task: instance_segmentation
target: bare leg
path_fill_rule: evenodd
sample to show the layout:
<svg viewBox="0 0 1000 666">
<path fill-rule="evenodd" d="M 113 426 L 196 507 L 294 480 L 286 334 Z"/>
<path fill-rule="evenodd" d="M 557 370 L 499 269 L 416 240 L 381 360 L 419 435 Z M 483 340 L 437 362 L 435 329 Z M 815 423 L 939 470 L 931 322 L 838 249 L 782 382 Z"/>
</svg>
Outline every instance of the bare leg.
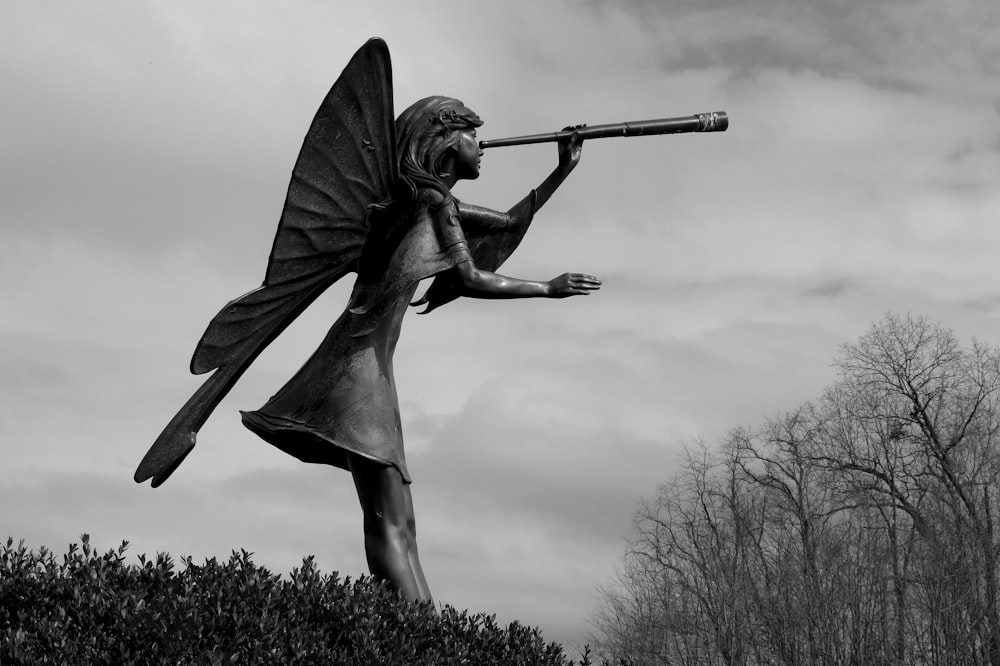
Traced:
<svg viewBox="0 0 1000 666">
<path fill-rule="evenodd" d="M 413 508 L 412 497 L 410 486 L 406 484 L 403 489 L 404 495 L 405 507 L 408 517 L 409 545 L 408 558 L 413 575 L 421 595 L 421 599 L 430 600 L 432 599 L 419 559 L 416 538 L 416 533 L 415 516 Z"/>
<path fill-rule="evenodd" d="M 411 548 L 415 554 L 415 541 L 412 534 L 413 526 L 412 503 L 409 490 L 396 468 L 352 454 L 349 458 L 349 466 L 353 476 L 364 516 L 365 548 L 370 572 L 374 577 L 387 581 L 409 600 L 429 599 L 424 580 L 419 583 L 411 563 Z"/>
</svg>

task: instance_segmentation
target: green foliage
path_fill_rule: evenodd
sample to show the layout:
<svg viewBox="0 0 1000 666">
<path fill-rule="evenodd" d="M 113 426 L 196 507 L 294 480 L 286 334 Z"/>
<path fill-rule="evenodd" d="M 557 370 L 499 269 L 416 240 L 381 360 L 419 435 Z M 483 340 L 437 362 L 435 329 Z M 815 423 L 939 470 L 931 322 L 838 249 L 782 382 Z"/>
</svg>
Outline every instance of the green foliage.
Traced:
<svg viewBox="0 0 1000 666">
<path fill-rule="evenodd" d="M 186 557 L 178 571 L 170 555 L 159 553 L 152 560 L 140 555 L 138 565 L 125 564 L 126 543 L 104 554 L 96 553 L 85 534 L 80 545 L 72 544 L 60 561 L 43 547 L 36 553 L 9 539 L 0 549 L 0 664 L 325 664 L 362 665 L 386 664 L 571 665 L 559 644 L 545 642 L 538 630 L 515 622 L 501 628 L 493 617 L 445 607 L 437 612 L 432 603 L 407 603 L 386 587 L 365 577 L 353 579 L 319 573 L 311 557 L 284 578 L 252 563 L 251 553 L 234 551 L 228 562 L 220 563 L 213 558 L 198 566 Z M 582 657 L 580 666 L 590 665 L 589 649 Z"/>
</svg>

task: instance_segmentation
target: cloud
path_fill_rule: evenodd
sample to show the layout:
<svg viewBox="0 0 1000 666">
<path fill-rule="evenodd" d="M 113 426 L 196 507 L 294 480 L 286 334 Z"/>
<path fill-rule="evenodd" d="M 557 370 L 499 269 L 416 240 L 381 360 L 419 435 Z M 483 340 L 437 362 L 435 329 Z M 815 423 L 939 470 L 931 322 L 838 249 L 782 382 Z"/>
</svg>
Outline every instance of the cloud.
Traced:
<svg viewBox="0 0 1000 666">
<path fill-rule="evenodd" d="M 223 485 L 178 483 L 172 479 L 170 491 L 154 492 L 139 489 L 129 476 L 97 472 L 37 472 L 28 479 L 5 482 L 0 488 L 0 498 L 8 505 L 22 508 L 5 515 L 5 528 L 12 537 L 25 539 L 30 548 L 45 545 L 58 551 L 88 532 L 98 548 L 110 548 L 128 539 L 131 557 L 142 553 L 169 552 L 176 557 L 187 555 L 198 561 L 213 556 L 226 557 L 233 550 L 243 548 L 256 553 L 255 559 L 276 573 L 286 573 L 301 562 L 303 556 L 314 553 L 325 573 L 338 569 L 352 575 L 365 569 L 359 517 L 331 510 L 337 501 L 353 508 L 356 498 L 348 476 L 345 489 L 328 482 L 327 470 L 297 469 L 235 476 Z M 314 526 L 314 530 L 302 530 L 303 522 Z"/>
<path fill-rule="evenodd" d="M 909 90 L 947 89 L 949 93 L 981 99 L 992 97 L 975 82 L 996 74 L 1000 12 L 994 6 L 972 0 L 942 4 L 925 0 L 900 4 L 885 0 L 853 5 L 813 1 L 764 0 L 736 3 L 723 0 L 663 3 L 637 0 L 624 3 L 596 3 L 602 10 L 637 16 L 650 40 L 659 44 L 659 60 L 666 69 L 724 66 L 740 76 L 768 70 L 808 70 L 835 78 L 847 78 Z"/>
<path fill-rule="evenodd" d="M 947 3 L 695 2 L 514 2 L 476 6 L 450 1 L 410 4 L 380 0 L 366 3 L 212 4 L 14 5 L 0 28 L 0 74 L 6 110 L 0 124 L 0 360 L 0 516 L 12 534 L 57 548 L 87 530 L 108 547 L 127 537 L 137 550 L 222 556 L 244 546 L 277 572 L 315 552 L 324 570 L 365 571 L 358 507 L 349 474 L 294 462 L 241 427 L 236 410 L 260 406 L 303 362 L 344 306 L 351 284 L 336 284 L 261 356 L 204 427 L 189 461 L 157 492 L 131 483 L 133 468 L 158 431 L 203 380 L 186 374 L 197 336 L 224 303 L 260 284 L 292 163 L 317 105 L 354 50 L 373 34 L 385 37 L 393 53 L 397 107 L 435 92 L 459 96 L 486 118 L 482 138 L 556 130 L 573 122 L 603 123 L 725 109 L 732 119 L 728 133 L 587 142 L 582 164 L 546 207 L 503 273 L 542 280 L 568 270 L 597 273 L 606 283 L 597 295 L 557 302 L 458 302 L 427 317 L 407 317 L 395 360 L 426 568 L 439 599 L 544 624 L 548 638 L 580 641 L 595 585 L 608 577 L 635 501 L 669 478 L 679 444 L 701 436 L 708 441 L 814 396 L 833 378 L 829 358 L 888 309 L 920 313 L 987 341 L 1000 333 L 995 254 L 1000 138 L 995 90 L 1000 50 L 998 7 L 971 0 Z M 483 178 L 455 190 L 464 200 L 504 209 L 522 197 L 556 165 L 553 145 L 486 151 Z"/>
</svg>

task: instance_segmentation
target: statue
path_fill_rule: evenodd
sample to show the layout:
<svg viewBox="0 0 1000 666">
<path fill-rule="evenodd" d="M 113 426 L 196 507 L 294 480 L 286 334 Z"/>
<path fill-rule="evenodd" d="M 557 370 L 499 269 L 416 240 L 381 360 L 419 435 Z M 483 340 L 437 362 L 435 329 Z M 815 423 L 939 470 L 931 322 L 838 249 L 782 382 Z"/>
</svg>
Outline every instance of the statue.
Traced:
<svg viewBox="0 0 1000 666">
<path fill-rule="evenodd" d="M 215 371 L 171 421 L 138 466 L 134 480 L 162 485 L 194 447 L 197 430 L 258 354 L 326 288 L 350 271 L 358 274 L 347 307 L 305 365 L 259 410 L 241 413 L 244 425 L 264 440 L 303 461 L 337 466 L 352 474 L 364 516 L 365 548 L 370 571 L 412 601 L 431 598 L 417 553 L 414 514 L 391 360 L 407 307 L 423 304 L 425 314 L 461 296 L 487 299 L 582 296 L 598 290 L 602 283 L 591 274 L 565 273 L 544 283 L 507 277 L 494 272 L 518 246 L 533 217 L 578 164 L 584 137 L 632 134 L 618 126 L 607 135 L 593 132 L 601 128 L 569 128 L 561 133 L 514 139 L 500 145 L 542 141 L 558 141 L 558 165 L 542 183 L 506 213 L 461 203 L 449 191 L 459 179 L 478 179 L 483 148 L 475 136 L 482 120 L 458 100 L 437 96 L 419 100 L 394 119 L 389 52 L 383 40 L 371 39 L 354 56 L 324 100 L 309 129 L 294 169 L 262 286 L 227 304 L 209 325 L 195 351 L 190 370 L 196 374 Z M 419 281 L 434 277 L 421 299 L 413 301 Z M 661 128 L 660 133 L 695 129 Z M 718 113 L 701 123 L 718 123 Z"/>
</svg>

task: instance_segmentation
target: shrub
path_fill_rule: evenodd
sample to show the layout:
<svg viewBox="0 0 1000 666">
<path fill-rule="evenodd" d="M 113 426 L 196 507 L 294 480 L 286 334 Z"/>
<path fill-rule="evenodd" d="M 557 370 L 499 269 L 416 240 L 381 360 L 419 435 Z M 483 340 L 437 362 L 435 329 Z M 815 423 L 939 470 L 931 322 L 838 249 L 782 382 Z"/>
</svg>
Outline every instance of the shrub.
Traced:
<svg viewBox="0 0 1000 666">
<path fill-rule="evenodd" d="M 80 545 L 72 544 L 60 561 L 45 548 L 32 552 L 10 539 L 0 549 L 0 664 L 341 664 L 345 665 L 406 664 L 547 665 L 572 666 L 557 643 L 544 641 L 538 629 L 515 623 L 499 627 L 493 615 L 471 614 L 446 606 L 437 612 L 431 602 L 408 603 L 387 587 L 366 577 L 354 579 L 319 573 L 311 556 L 284 578 L 254 564 L 248 551 L 233 552 L 227 563 L 212 558 L 199 565 L 184 557 L 179 571 L 169 554 L 158 553 L 153 560 L 141 555 L 137 566 L 124 563 L 128 542 L 103 554 L 96 553 L 85 534 Z M 580 666 L 590 665 L 588 649 L 582 657 Z"/>
</svg>

